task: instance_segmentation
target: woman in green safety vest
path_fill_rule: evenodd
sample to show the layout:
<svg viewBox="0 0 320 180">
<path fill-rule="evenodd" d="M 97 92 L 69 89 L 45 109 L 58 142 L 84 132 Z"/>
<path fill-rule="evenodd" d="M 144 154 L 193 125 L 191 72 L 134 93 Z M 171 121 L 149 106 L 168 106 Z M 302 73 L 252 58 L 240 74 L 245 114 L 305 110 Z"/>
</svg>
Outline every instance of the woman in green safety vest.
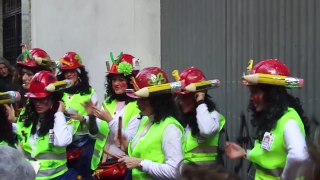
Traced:
<svg viewBox="0 0 320 180">
<path fill-rule="evenodd" d="M 143 116 L 137 133 L 131 142 L 129 143 L 128 150 L 129 157 L 123 157 L 118 160 L 119 162 L 123 162 L 127 168 L 132 169 L 132 178 L 136 180 L 137 179 L 145 180 L 146 179 L 177 179 L 178 165 L 183 159 L 182 140 L 184 130 L 183 128 L 176 118 L 178 109 L 176 106 L 171 93 L 161 94 L 161 87 L 158 92 L 158 94 L 155 87 L 155 91 L 149 93 L 149 96 L 137 99 L 138 106 Z M 162 69 L 154 67 L 142 69 L 134 79 L 133 83 L 135 84 L 135 91 L 152 86 L 168 83 L 168 79 L 166 74 Z M 130 95 L 134 97 L 133 94 Z"/>
<path fill-rule="evenodd" d="M 185 163 L 191 162 L 194 163 L 217 163 L 219 159 L 218 160 L 219 136 L 221 131 L 225 125 L 225 120 L 223 116 L 216 110 L 216 105 L 211 99 L 211 97 L 207 94 L 206 90 L 198 92 L 194 92 L 180 91 L 176 93 L 177 98 L 176 99 L 181 111 L 183 115 L 181 119 L 185 127 L 184 152 Z M 192 67 L 186 69 L 182 72 L 178 78 L 180 82 L 182 82 L 186 87 L 192 83 L 202 82 L 207 80 L 204 74 L 201 70 L 197 68 Z"/>
<path fill-rule="evenodd" d="M 72 52 L 67 52 L 60 60 L 60 69 L 61 73 L 57 76 L 59 80 L 67 80 L 72 81 L 73 86 L 65 90 L 62 98 L 65 104 L 66 108 L 66 112 L 70 118 L 74 119 L 76 123 L 80 124 L 75 133 L 72 144 L 68 146 L 68 167 L 71 167 L 77 170 L 80 174 L 82 178 L 87 179 L 91 178 L 92 171 L 90 167 L 95 141 L 92 137 L 98 134 L 98 130 L 96 126 L 89 126 L 90 119 L 85 106 L 89 104 L 97 105 L 98 101 L 98 98 L 95 90 L 90 86 L 89 81 L 88 73 L 82 63 L 82 59 L 78 53 Z M 90 120 L 95 122 L 95 117 Z M 93 129 L 88 128 L 92 127 Z M 94 125 L 97 123 L 93 123 Z"/>
<path fill-rule="evenodd" d="M 252 162 L 256 168 L 255 179 L 262 180 L 290 179 L 289 175 L 296 164 L 307 159 L 308 155 L 305 138 L 309 131 L 309 127 L 308 122 L 301 105 L 299 99 L 294 97 L 287 92 L 286 88 L 295 88 L 302 87 L 303 83 L 301 79 L 292 78 L 288 67 L 283 63 L 275 59 L 268 59 L 256 64 L 252 70 L 252 63 L 249 63 L 248 74 L 243 76 L 244 84 L 248 86 L 250 90 L 250 103 L 248 107 L 252 114 L 251 124 L 256 128 L 254 149 L 250 150 L 245 150 L 235 143 L 226 143 L 226 153 L 229 158 L 233 159 L 242 158 L 246 158 Z"/>
<path fill-rule="evenodd" d="M 60 101 L 62 97 L 62 92 L 54 92 L 52 93 L 45 90 L 48 85 L 57 81 L 56 77 L 51 72 L 45 71 L 40 71 L 34 75 L 30 83 L 30 87 L 26 95 L 28 99 L 24 112 L 20 116 L 18 122 L 18 129 L 17 131 L 20 145 L 26 157 L 34 166 L 37 173 L 36 179 L 77 179 L 77 173 L 73 170 L 68 170 L 67 166 L 66 151 L 66 146 L 71 143 L 74 129 L 73 121 L 68 121 L 67 123 L 64 113 L 64 103 Z"/>
<path fill-rule="evenodd" d="M 125 54 L 121 53 L 115 60 L 111 52 L 111 60 L 113 63 L 110 70 L 107 65 L 107 83 L 106 85 L 107 97 L 103 104 L 102 108 L 100 109 L 96 107 L 93 114 L 98 118 L 108 123 L 108 127 L 110 130 L 107 141 L 100 144 L 96 143 L 91 165 L 92 169 L 95 170 L 95 175 L 101 178 L 113 178 L 115 174 L 106 172 L 111 172 L 110 169 L 106 169 L 99 167 L 109 163 L 117 163 L 117 160 L 109 154 L 120 156 L 126 155 L 126 153 L 118 147 L 114 140 L 120 132 L 119 132 L 119 126 L 121 126 L 121 134 L 129 140 L 133 138 L 137 131 L 140 123 L 140 111 L 134 98 L 128 97 L 125 90 L 134 88 L 130 82 L 134 75 L 136 75 L 139 69 L 139 60 L 129 54 Z"/>
</svg>

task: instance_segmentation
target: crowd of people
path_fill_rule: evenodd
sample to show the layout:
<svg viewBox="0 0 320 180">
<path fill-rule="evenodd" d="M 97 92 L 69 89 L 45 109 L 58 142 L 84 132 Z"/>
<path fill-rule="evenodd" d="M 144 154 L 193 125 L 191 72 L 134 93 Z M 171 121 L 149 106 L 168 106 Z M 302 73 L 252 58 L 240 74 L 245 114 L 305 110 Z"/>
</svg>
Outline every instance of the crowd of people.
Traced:
<svg viewBox="0 0 320 180">
<path fill-rule="evenodd" d="M 107 67 L 106 99 L 100 105 L 95 89 L 90 86 L 88 73 L 80 55 L 75 52 L 68 52 L 58 61 L 53 61 L 45 51 L 39 48 L 26 49 L 18 58 L 16 68 L 17 75 L 12 74 L 11 65 L 4 59 L 0 60 L 1 89 L 2 95 L 0 101 L 0 152 L 9 156 L 1 156 L 0 174 L 15 179 L 128 179 L 219 179 L 224 180 L 241 179 L 221 166 L 223 153 L 230 159 L 246 159 L 252 162 L 256 170 L 255 179 L 260 180 L 293 179 L 318 179 L 319 145 L 315 143 L 309 151 L 306 139 L 310 133 L 308 120 L 305 115 L 299 99 L 288 93 L 287 88 L 299 88 L 299 79 L 292 78 L 289 68 L 279 60 L 272 59 L 264 60 L 255 65 L 251 64 L 243 78 L 244 87 L 250 91 L 248 110 L 251 114 L 251 124 L 256 130 L 253 138 L 255 142 L 253 149 L 244 149 L 234 142 L 225 142 L 224 150 L 221 149 L 221 137 L 227 123 L 226 118 L 219 112 L 218 107 L 208 92 L 213 86 L 213 81 L 207 78 L 202 70 L 192 67 L 184 69 L 180 74 L 176 71 L 174 75 L 175 82 L 170 82 L 167 73 L 159 67 L 149 67 L 139 70 L 139 59 L 129 54 L 120 53 L 116 58 L 111 54 L 112 65 Z M 20 91 L 21 97 L 20 102 L 13 102 L 8 91 Z M 7 167 L 18 170 L 14 174 L 4 166 L 9 162 L 13 162 Z M 49 90 L 49 86 L 54 86 L 55 90 Z"/>
</svg>

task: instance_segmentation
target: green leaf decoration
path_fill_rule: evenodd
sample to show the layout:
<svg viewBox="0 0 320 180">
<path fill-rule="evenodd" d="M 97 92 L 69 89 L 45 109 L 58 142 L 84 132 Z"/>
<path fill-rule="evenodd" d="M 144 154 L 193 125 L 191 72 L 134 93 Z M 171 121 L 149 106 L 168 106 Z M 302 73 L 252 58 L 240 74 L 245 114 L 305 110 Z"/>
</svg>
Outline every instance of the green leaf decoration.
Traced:
<svg viewBox="0 0 320 180">
<path fill-rule="evenodd" d="M 156 75 L 152 75 L 150 81 L 149 79 L 148 84 L 152 86 L 156 85 L 165 84 L 167 82 L 162 73 L 160 73 Z"/>
<path fill-rule="evenodd" d="M 119 62 L 118 68 L 118 72 L 124 74 L 124 76 L 126 76 L 132 74 L 133 69 L 132 65 L 126 62 L 121 62 L 120 64 Z"/>
</svg>

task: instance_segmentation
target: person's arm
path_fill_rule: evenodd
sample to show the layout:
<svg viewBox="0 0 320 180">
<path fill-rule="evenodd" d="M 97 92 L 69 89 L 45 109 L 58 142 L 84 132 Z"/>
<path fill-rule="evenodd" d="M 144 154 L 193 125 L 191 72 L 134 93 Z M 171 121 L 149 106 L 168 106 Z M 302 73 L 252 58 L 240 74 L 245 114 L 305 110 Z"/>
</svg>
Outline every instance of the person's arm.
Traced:
<svg viewBox="0 0 320 180">
<path fill-rule="evenodd" d="M 211 114 L 208 110 L 208 109 L 207 105 L 204 103 L 202 103 L 198 105 L 196 109 L 196 117 L 198 125 L 200 131 L 200 135 L 204 137 L 210 137 L 214 135 L 219 132 L 220 122 L 220 115 L 217 111 L 213 111 Z"/>
<path fill-rule="evenodd" d="M 138 115 L 131 120 L 129 122 L 126 129 L 122 128 L 122 134 L 125 135 L 128 141 L 131 141 L 137 132 L 137 131 L 139 127 L 140 123 L 139 115 Z M 115 118 L 109 122 L 109 127 L 113 134 L 117 134 L 119 121 L 118 122 L 118 118 Z"/>
<path fill-rule="evenodd" d="M 156 178 L 167 179 L 175 179 L 177 175 L 178 167 L 179 163 L 183 160 L 182 137 L 182 133 L 181 130 L 174 125 L 169 125 L 165 130 L 164 132 L 163 141 L 162 147 L 165 154 L 165 156 L 166 160 L 164 164 L 153 162 L 149 160 L 143 160 L 142 163 L 142 170 L 146 172 L 152 176 Z"/>
<path fill-rule="evenodd" d="M 73 130 L 74 126 L 72 123 L 70 124 L 69 125 L 67 121 L 66 123 L 66 119 L 63 113 L 61 112 L 56 112 L 54 116 L 54 125 L 53 129 L 55 138 L 54 141 L 54 145 L 60 147 L 64 147 L 68 145 L 72 142 Z"/>
<path fill-rule="evenodd" d="M 308 159 L 307 145 L 306 144 L 305 138 L 298 124 L 295 120 L 289 120 L 286 125 L 285 128 L 284 134 L 285 142 L 286 147 L 288 151 L 286 164 L 283 171 L 282 178 L 283 179 L 285 180 L 293 171 L 291 170 L 295 169 L 295 165 L 307 159 Z"/>
</svg>

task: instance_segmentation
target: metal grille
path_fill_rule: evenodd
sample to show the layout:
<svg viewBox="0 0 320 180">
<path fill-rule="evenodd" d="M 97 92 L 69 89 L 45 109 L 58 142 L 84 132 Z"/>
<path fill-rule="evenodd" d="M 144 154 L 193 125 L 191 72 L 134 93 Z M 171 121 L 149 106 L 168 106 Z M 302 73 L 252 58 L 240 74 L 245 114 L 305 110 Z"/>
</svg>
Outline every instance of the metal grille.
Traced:
<svg viewBox="0 0 320 180">
<path fill-rule="evenodd" d="M 16 60 L 16 59 L 21 52 L 20 43 L 21 45 L 21 0 L 4 0 L 3 3 L 3 56 L 10 61 L 11 64 L 15 64 Z"/>
</svg>

